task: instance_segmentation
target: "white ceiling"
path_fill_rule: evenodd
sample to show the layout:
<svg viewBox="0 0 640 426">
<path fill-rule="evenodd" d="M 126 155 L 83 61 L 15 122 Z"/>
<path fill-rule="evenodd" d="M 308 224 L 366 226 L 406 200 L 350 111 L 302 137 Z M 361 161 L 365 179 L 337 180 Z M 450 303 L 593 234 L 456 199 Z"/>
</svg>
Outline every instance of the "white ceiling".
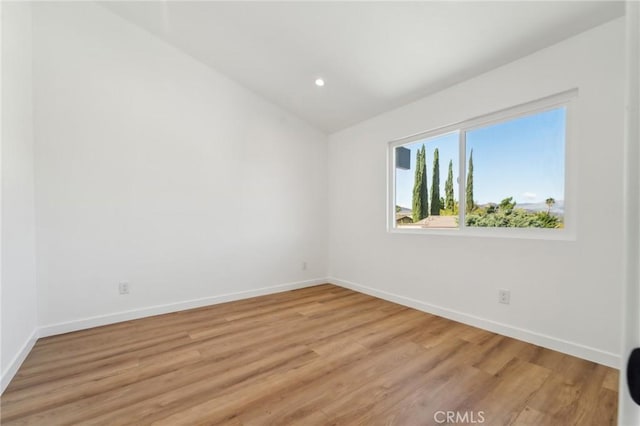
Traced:
<svg viewBox="0 0 640 426">
<path fill-rule="evenodd" d="M 460 2 L 152 2 L 129 1 L 101 3 L 107 8 L 129 21 L 143 28 L 322 130 L 331 133 L 509 62 L 624 14 L 624 3 L 606 1 Z M 327 81 L 323 88 L 316 87 L 313 82 L 319 75 Z"/>
</svg>

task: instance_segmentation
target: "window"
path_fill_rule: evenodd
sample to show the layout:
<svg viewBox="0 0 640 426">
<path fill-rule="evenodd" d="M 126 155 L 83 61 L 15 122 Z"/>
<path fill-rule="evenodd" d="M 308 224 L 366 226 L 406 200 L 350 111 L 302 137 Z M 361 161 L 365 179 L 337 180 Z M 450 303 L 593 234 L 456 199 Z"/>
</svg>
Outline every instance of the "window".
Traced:
<svg viewBox="0 0 640 426">
<path fill-rule="evenodd" d="M 409 163 L 404 162 L 396 167 L 396 194 L 395 205 L 396 223 L 398 227 L 417 228 L 458 228 L 458 205 L 459 195 L 457 180 L 453 181 L 459 176 L 459 132 L 452 132 L 429 138 L 424 139 L 394 148 L 398 157 L 404 153 L 408 153 L 405 158 L 409 158 Z"/>
<path fill-rule="evenodd" d="M 390 213 L 389 228 L 393 231 L 423 232 L 433 230 L 466 234 L 483 232 L 533 236 L 566 234 L 567 220 L 565 213 L 566 146 L 567 124 L 571 98 L 575 98 L 576 90 L 450 126 L 390 143 Z"/>
</svg>

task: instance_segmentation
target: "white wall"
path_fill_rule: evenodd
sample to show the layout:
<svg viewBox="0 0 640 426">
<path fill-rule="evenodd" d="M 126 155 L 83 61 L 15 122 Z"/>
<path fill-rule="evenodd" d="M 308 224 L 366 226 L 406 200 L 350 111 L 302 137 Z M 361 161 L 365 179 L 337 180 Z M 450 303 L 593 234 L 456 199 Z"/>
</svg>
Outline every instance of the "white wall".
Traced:
<svg viewBox="0 0 640 426">
<path fill-rule="evenodd" d="M 1 362 L 2 380 L 0 388 L 4 390 L 8 380 L 13 375 L 34 342 L 37 323 L 37 304 L 35 266 L 35 237 L 32 104 L 31 7 L 26 3 L 2 2 L 2 33 L 2 114 L 1 177 L 2 181 L 1 236 L 2 251 L 1 262 Z"/>
<path fill-rule="evenodd" d="M 620 375 L 623 379 L 619 383 L 618 423 L 622 425 L 640 425 L 640 406 L 632 400 L 627 382 L 624 378 L 628 373 L 628 361 L 632 351 L 640 345 L 640 187 L 640 21 L 640 3 L 627 0 L 625 14 L 626 40 L 626 68 L 627 74 L 625 90 L 626 94 L 625 141 L 625 192 L 625 208 L 624 212 L 625 226 L 624 238 L 625 246 L 624 260 L 623 325 L 622 359 L 620 365 Z"/>
<path fill-rule="evenodd" d="M 94 3 L 41 4 L 34 6 L 34 90 L 36 133 L 36 179 L 38 279 L 40 323 L 47 334 L 145 314 L 220 301 L 216 296 L 233 293 L 256 294 L 261 288 L 293 283 L 300 286 L 327 275 L 327 140 L 326 136 L 207 67 Z M 121 280 L 131 283 L 131 295 L 120 296 L 116 287 Z M 144 308 L 193 300 L 197 302 L 148 310 Z M 97 315 L 107 317 L 75 323 Z M 303 261 L 309 262 L 306 271 L 301 266 Z M 137 313 L 112 315 L 133 310 Z"/>
<path fill-rule="evenodd" d="M 473 324 L 616 366 L 621 340 L 619 312 L 621 308 L 622 206 L 624 42 L 624 21 L 620 19 L 611 22 L 483 75 L 330 136 L 329 160 L 330 192 L 330 273 L 334 281 Z M 473 117 L 570 89 L 579 88 L 576 115 L 575 162 L 577 166 L 577 240 L 559 241 L 394 234 L 385 232 L 387 145 L 388 141 Z M 511 289 L 511 305 L 497 304 L 497 288 Z"/>
</svg>

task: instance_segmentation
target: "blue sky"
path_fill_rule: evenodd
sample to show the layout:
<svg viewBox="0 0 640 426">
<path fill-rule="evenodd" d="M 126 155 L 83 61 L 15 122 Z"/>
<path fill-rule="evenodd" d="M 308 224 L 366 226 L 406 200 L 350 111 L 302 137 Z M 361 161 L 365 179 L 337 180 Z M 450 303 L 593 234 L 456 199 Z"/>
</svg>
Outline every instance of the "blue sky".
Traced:
<svg viewBox="0 0 640 426">
<path fill-rule="evenodd" d="M 466 137 L 466 162 L 473 148 L 474 172 L 474 198 L 479 205 L 490 202 L 497 203 L 512 195 L 517 203 L 539 203 L 551 197 L 557 200 L 564 200 L 564 171 L 565 107 L 548 111 L 469 131 Z M 417 150 L 424 144 L 427 152 L 427 180 L 429 191 L 431 191 L 433 156 L 435 148 L 439 149 L 440 173 L 440 194 L 444 197 L 444 186 L 447 176 L 449 159 L 453 160 L 454 185 L 455 197 L 459 201 L 457 179 L 459 175 L 458 142 L 458 133 L 451 133 L 439 137 L 417 141 L 407 146 L 411 151 L 411 170 L 396 169 L 396 204 L 411 208 Z"/>
</svg>

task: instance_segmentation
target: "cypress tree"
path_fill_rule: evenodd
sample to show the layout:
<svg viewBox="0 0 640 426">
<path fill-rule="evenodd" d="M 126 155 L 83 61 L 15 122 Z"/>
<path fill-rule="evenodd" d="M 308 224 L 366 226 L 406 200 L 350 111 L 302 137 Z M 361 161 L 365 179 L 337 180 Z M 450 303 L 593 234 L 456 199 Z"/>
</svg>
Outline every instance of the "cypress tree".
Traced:
<svg viewBox="0 0 640 426">
<path fill-rule="evenodd" d="M 416 155 L 416 166 L 413 192 L 412 207 L 412 218 L 415 223 L 421 220 L 428 216 L 428 194 L 426 174 L 426 150 L 423 144 L 422 149 L 419 149 Z"/>
<path fill-rule="evenodd" d="M 445 185 L 445 209 L 449 210 L 453 212 L 454 208 L 454 192 L 453 179 L 452 160 L 450 160 L 448 168 L 448 174 L 447 179 Z"/>
<path fill-rule="evenodd" d="M 467 172 L 466 193 L 466 212 L 470 212 L 474 209 L 473 178 L 473 149 L 471 149 L 469 159 L 469 163 Z"/>
<path fill-rule="evenodd" d="M 421 219 L 426 218 L 429 214 L 429 204 L 428 187 L 427 180 L 426 157 L 426 149 L 423 143 L 421 156 L 422 160 L 422 186 L 423 190 L 421 198 L 422 199 L 421 214 Z"/>
<path fill-rule="evenodd" d="M 436 147 L 434 154 L 432 176 L 431 199 L 431 215 L 440 215 L 440 211 L 441 207 L 440 199 L 439 176 L 440 178 L 439 169 L 439 151 Z"/>
<path fill-rule="evenodd" d="M 421 190 L 420 186 L 421 182 L 421 176 L 420 174 L 422 169 L 421 160 L 421 149 L 418 149 L 416 153 L 416 166 L 414 176 L 414 181 L 412 201 L 412 216 L 413 222 L 417 222 L 420 218 L 420 209 L 421 203 L 420 196 Z"/>
</svg>

